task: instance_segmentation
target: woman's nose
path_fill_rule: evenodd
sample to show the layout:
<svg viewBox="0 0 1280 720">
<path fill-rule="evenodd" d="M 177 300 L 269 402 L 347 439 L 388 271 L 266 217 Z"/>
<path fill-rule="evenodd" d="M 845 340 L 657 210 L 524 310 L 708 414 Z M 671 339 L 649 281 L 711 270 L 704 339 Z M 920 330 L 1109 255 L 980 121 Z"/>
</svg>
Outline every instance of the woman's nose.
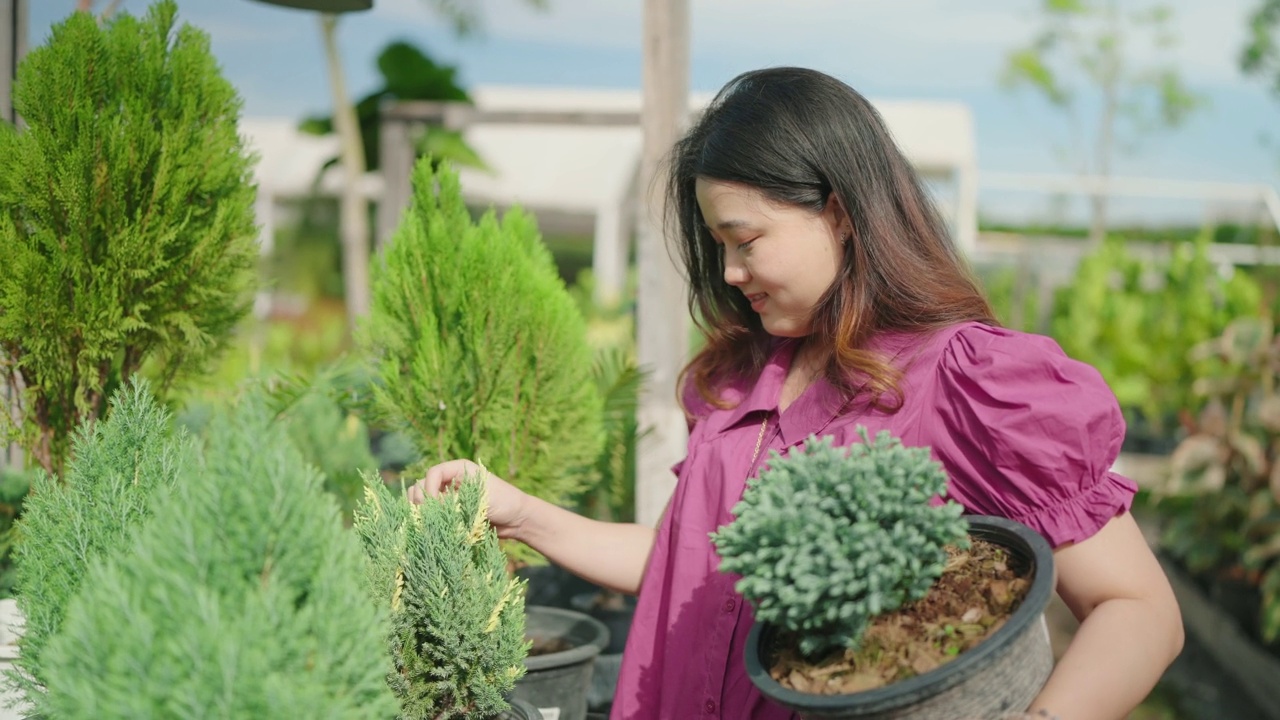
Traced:
<svg viewBox="0 0 1280 720">
<path fill-rule="evenodd" d="M 724 273 L 724 279 L 726 283 L 732 286 L 739 286 L 745 284 L 751 278 L 744 264 L 739 261 L 730 260 L 726 255 Z"/>
</svg>

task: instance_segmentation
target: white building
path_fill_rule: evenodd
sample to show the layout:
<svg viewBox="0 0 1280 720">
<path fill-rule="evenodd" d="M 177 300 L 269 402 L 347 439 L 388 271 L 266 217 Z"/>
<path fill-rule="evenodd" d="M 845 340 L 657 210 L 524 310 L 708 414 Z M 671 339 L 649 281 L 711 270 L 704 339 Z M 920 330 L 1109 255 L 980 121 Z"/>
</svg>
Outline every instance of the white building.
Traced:
<svg viewBox="0 0 1280 720">
<path fill-rule="evenodd" d="M 517 203 L 536 215 L 545 233 L 590 234 L 594 239 L 593 265 L 601 291 L 608 293 L 622 287 L 631 240 L 641 145 L 640 90 L 593 90 L 558 88 L 479 86 L 472 91 L 475 107 L 466 123 L 466 139 L 490 167 L 490 172 L 464 168 L 460 172 L 464 194 L 471 205 L 503 208 Z M 967 106 L 950 101 L 873 101 L 899 145 L 935 193 L 962 250 L 972 251 L 977 237 L 977 169 L 973 117 Z M 263 227 L 264 252 L 270 248 L 279 201 L 307 196 L 323 163 L 337 154 L 337 138 L 308 136 L 297 131 L 295 118 L 244 118 L 241 129 L 261 159 L 256 172 L 260 193 L 259 220 Z M 392 204 L 403 204 L 404 164 L 398 162 L 389 183 L 373 174 L 366 178 L 366 191 L 374 201 L 387 196 Z M 319 185 L 320 193 L 337 193 L 341 171 L 335 165 Z M 704 106 L 712 96 L 703 93 L 690 98 L 694 113 Z M 394 166 L 384 160 L 383 170 Z"/>
</svg>

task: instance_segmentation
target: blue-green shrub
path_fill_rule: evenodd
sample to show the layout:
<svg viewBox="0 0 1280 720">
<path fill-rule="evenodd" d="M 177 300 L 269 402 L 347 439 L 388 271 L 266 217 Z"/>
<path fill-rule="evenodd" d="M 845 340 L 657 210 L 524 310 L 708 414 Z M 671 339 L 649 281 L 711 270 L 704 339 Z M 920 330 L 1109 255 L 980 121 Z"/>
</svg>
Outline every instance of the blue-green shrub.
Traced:
<svg viewBox="0 0 1280 720">
<path fill-rule="evenodd" d="M 864 443 L 845 448 L 834 447 L 832 439 L 812 437 L 785 457 L 772 451 L 767 468 L 748 482 L 741 501 L 732 509 L 736 519 L 712 535 L 724 571 L 742 575 L 735 588 L 754 604 L 756 619 L 795 632 L 801 653 L 812 658 L 837 648 L 856 649 L 872 618 L 924 597 L 944 570 L 947 546 L 968 547 L 968 522 L 961 517 L 962 507 L 953 502 L 931 507 L 930 499 L 945 492 L 947 477 L 926 448 L 906 448 L 886 431 L 878 434 L 873 442 L 860 427 Z"/>
</svg>

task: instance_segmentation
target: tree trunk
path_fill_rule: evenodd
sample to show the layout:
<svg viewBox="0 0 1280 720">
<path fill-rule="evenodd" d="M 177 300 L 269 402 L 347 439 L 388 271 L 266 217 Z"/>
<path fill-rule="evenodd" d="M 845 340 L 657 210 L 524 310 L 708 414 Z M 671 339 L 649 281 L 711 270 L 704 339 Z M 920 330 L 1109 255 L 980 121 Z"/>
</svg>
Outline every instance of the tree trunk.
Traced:
<svg viewBox="0 0 1280 720">
<path fill-rule="evenodd" d="M 665 185 L 657 175 L 662 160 L 678 138 L 688 113 L 689 0 L 645 0 L 643 39 L 644 50 L 642 127 L 643 145 L 638 185 L 640 203 L 637 213 L 637 260 L 638 264 L 637 353 L 640 366 L 650 369 L 650 377 L 640 394 L 637 418 L 640 428 L 649 430 L 640 441 L 637 456 L 636 519 L 639 524 L 656 525 L 676 483 L 668 469 L 683 456 L 686 446 L 686 421 L 675 399 L 675 384 L 687 351 L 689 327 L 685 301 L 687 291 L 667 245 L 668 228 L 663 214 Z"/>
<path fill-rule="evenodd" d="M 1101 182 L 1101 187 L 1096 187 L 1091 199 L 1091 219 L 1089 239 L 1091 245 L 1096 246 L 1102 244 L 1108 230 L 1109 194 L 1109 185 L 1114 147 L 1115 125 L 1119 108 L 1118 94 L 1122 68 L 1123 46 L 1122 28 L 1116 4 L 1113 0 L 1107 5 L 1107 20 L 1114 38 L 1114 44 L 1101 60 L 1105 65 L 1101 74 L 1103 97 L 1103 105 L 1100 117 L 1095 155 L 1096 176 Z"/>
<path fill-rule="evenodd" d="M 355 109 L 348 98 L 336 39 L 337 17 L 331 14 L 321 14 L 320 19 L 334 105 L 334 125 L 341 144 L 340 163 L 344 175 L 340 204 L 340 230 L 345 300 L 349 326 L 368 314 L 370 303 L 369 274 L 370 234 L 368 204 L 361 187 L 367 166 Z"/>
</svg>

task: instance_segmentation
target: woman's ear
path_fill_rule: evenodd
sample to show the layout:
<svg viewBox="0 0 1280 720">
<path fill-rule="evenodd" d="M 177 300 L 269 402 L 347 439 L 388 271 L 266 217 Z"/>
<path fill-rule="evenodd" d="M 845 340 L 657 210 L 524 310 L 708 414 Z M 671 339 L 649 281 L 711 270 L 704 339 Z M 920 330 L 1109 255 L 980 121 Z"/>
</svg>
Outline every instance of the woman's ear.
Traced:
<svg viewBox="0 0 1280 720">
<path fill-rule="evenodd" d="M 829 196 L 825 207 L 824 212 L 835 236 L 845 243 L 851 237 L 853 232 L 851 220 L 840 199 L 833 191 Z"/>
</svg>

